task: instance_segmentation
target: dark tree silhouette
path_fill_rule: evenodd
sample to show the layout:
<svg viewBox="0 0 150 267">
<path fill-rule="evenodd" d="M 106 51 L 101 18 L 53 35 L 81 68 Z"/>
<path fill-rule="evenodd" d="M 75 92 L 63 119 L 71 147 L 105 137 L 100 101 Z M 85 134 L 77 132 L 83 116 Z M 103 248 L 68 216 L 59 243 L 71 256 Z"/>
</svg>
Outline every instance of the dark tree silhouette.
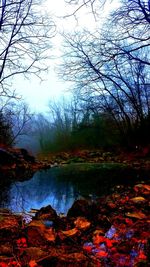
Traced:
<svg viewBox="0 0 150 267">
<path fill-rule="evenodd" d="M 91 108 L 98 107 L 99 105 L 99 110 L 109 112 L 115 120 L 122 134 L 126 136 L 133 135 L 141 126 L 145 128 L 145 121 L 150 112 L 150 97 L 149 70 L 148 64 L 144 64 L 142 60 L 130 59 L 126 54 L 119 54 L 120 48 L 115 56 L 112 52 L 114 48 L 110 38 L 109 43 L 106 35 L 92 34 L 84 32 L 83 35 L 68 36 L 67 41 L 64 59 L 64 63 L 61 68 L 62 76 L 67 80 L 74 82 L 74 89 L 79 92 L 80 97 L 86 101 L 91 102 Z M 146 61 L 149 55 L 146 49 L 143 53 L 136 51 L 137 58 L 141 57 Z M 117 46 L 117 40 L 115 45 Z"/>
<path fill-rule="evenodd" d="M 12 0 L 8 1 L 6 0 L 2 0 L 0 6 L 0 95 L 2 96 L 6 95 L 9 96 L 11 91 L 10 88 L 10 82 L 11 78 L 17 75 L 22 74 L 26 76 L 29 74 L 34 74 L 40 77 L 40 73 L 46 70 L 48 65 L 44 64 L 49 55 L 49 50 L 51 46 L 50 40 L 55 32 L 55 27 L 54 23 L 48 14 L 42 11 L 42 2 L 38 0 Z"/>
</svg>

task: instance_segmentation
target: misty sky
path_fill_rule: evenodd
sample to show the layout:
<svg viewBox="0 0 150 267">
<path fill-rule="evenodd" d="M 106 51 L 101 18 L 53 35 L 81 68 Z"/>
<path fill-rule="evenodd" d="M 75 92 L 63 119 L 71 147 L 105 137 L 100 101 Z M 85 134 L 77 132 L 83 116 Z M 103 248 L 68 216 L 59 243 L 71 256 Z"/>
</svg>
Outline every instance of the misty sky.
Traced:
<svg viewBox="0 0 150 267">
<path fill-rule="evenodd" d="M 64 0 L 59 0 L 51 1 L 47 0 L 45 3 L 43 8 L 49 11 L 51 15 L 56 23 L 57 27 L 57 34 L 52 40 L 53 47 L 51 51 L 52 57 L 55 57 L 55 59 L 51 59 L 48 64 L 50 68 L 48 73 L 43 74 L 42 78 L 43 80 L 42 82 L 38 79 L 33 76 L 30 77 L 30 80 L 26 80 L 21 75 L 14 79 L 14 85 L 13 83 L 14 88 L 19 95 L 22 95 L 23 99 L 28 103 L 32 111 L 39 112 L 45 112 L 47 109 L 48 103 L 50 100 L 57 99 L 63 96 L 68 98 L 70 94 L 65 91 L 69 89 L 69 83 L 61 81 L 58 77 L 55 71 L 56 65 L 59 64 L 60 60 L 62 45 L 62 39 L 60 36 L 59 32 L 66 31 L 73 31 L 78 29 L 85 28 L 91 29 L 96 26 L 96 22 L 92 14 L 89 13 L 89 10 L 83 8 L 78 14 L 78 24 L 73 16 L 64 19 L 61 17 L 67 14 L 71 14 L 74 8 L 65 5 Z M 108 11 L 112 6 L 109 5 L 105 10 Z"/>
</svg>

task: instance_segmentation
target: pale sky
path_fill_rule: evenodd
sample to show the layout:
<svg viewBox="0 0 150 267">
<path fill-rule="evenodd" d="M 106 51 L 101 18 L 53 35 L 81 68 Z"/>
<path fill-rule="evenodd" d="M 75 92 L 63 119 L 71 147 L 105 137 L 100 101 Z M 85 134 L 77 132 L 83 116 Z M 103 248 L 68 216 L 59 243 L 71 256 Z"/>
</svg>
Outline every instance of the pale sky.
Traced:
<svg viewBox="0 0 150 267">
<path fill-rule="evenodd" d="M 62 40 L 58 32 L 52 40 L 53 46 L 52 52 L 52 56 L 59 57 L 56 59 L 50 59 L 48 65 L 49 63 L 50 68 L 48 73 L 43 74 L 43 82 L 33 76 L 30 77 L 30 80 L 26 80 L 21 76 L 17 76 L 14 81 L 14 87 L 17 93 L 22 96 L 27 103 L 28 103 L 31 110 L 37 112 L 45 112 L 47 109 L 48 102 L 53 99 L 57 99 L 63 95 L 64 96 L 69 97 L 69 93 L 66 92 L 66 89 L 69 89 L 69 83 L 60 80 L 57 75 L 55 71 L 56 66 L 59 62 L 59 58 L 61 54 L 60 50 L 62 47 Z M 89 11 L 82 9 L 78 14 L 78 24 L 74 17 L 70 17 L 66 19 L 60 18 L 67 13 L 72 14 L 72 9 L 65 5 L 64 0 L 59 0 L 51 1 L 47 0 L 45 3 L 45 7 L 49 12 L 55 16 L 54 19 L 57 25 L 57 32 L 65 30 L 70 31 L 74 30 L 78 28 L 85 27 L 91 29 L 95 27 L 96 22 L 92 14 L 86 13 Z M 110 4 L 107 8 L 107 12 L 111 8 Z"/>
</svg>

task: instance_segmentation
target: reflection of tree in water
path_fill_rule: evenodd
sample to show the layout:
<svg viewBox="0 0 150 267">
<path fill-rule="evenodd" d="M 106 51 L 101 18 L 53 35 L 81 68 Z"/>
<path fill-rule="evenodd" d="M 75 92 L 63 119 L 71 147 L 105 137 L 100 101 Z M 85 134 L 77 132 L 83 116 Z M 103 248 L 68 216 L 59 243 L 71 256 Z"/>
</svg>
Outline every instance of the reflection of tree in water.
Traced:
<svg viewBox="0 0 150 267">
<path fill-rule="evenodd" d="M 1 191 L 1 196 L 4 198 L 0 205 L 2 207 L 8 207 L 13 211 L 24 212 L 29 211 L 31 208 L 38 209 L 45 206 L 50 205 L 58 212 L 66 213 L 73 203 L 76 198 L 80 195 L 87 198 L 89 196 L 93 198 L 99 196 L 106 195 L 110 193 L 115 184 L 124 184 L 133 182 L 135 178 L 137 181 L 137 173 L 134 171 L 127 168 L 127 169 L 122 168 L 118 169 L 118 165 L 116 166 L 105 166 L 101 164 L 100 167 L 94 165 L 90 166 L 85 164 L 81 166 L 76 165 L 58 168 L 51 168 L 50 170 L 38 172 L 29 180 L 22 182 L 17 182 L 11 185 L 7 185 L 6 190 Z"/>
<path fill-rule="evenodd" d="M 59 192 L 57 191 L 54 199 L 54 203 L 52 204 L 55 208 L 57 211 L 66 213 L 71 206 L 75 199 L 76 193 L 75 189 L 71 184 L 71 183 L 66 184 L 65 182 L 65 186 L 61 187 Z"/>
<path fill-rule="evenodd" d="M 9 202 L 9 198 L 8 189 L 9 187 L 4 186 L 6 187 L 1 187 L 1 184 L 0 187 L 0 208 L 6 208 L 8 207 L 4 204 Z"/>
<path fill-rule="evenodd" d="M 19 211 L 27 211 L 33 208 L 39 209 L 41 207 L 49 205 L 49 204 L 59 212 L 65 212 L 65 214 L 72 204 L 75 198 L 75 190 L 69 181 L 59 181 L 59 179 L 57 179 L 56 174 L 54 170 L 50 170 L 44 172 L 44 171 L 36 173 L 33 177 L 33 178 L 27 181 L 23 182 L 18 182 L 13 185 L 10 191 L 10 196 L 11 200 L 10 207 L 12 210 Z"/>
<path fill-rule="evenodd" d="M 9 203 L 9 190 L 11 183 L 12 182 L 8 182 L 6 179 L 6 177 L 1 174 L 0 179 L 0 208 L 7 208 L 6 202 L 7 203 Z"/>
</svg>

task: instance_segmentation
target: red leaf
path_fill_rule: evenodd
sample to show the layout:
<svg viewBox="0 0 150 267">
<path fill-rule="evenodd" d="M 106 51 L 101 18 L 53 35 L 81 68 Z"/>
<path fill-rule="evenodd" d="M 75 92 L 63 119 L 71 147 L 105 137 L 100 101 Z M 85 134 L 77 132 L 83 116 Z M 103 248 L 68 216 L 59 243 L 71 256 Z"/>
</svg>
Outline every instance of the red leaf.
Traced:
<svg viewBox="0 0 150 267">
<path fill-rule="evenodd" d="M 107 257 L 108 255 L 108 253 L 102 250 L 98 252 L 97 251 L 96 256 L 101 257 Z"/>
<path fill-rule="evenodd" d="M 125 219 L 126 225 L 127 223 L 129 227 L 130 226 L 133 225 L 133 221 L 131 219 L 127 218 Z"/>
<path fill-rule="evenodd" d="M 140 250 L 139 255 L 139 259 L 142 260 L 146 260 L 147 258 L 147 257 L 142 250 Z"/>
<path fill-rule="evenodd" d="M 1 262 L 0 265 L 0 267 L 8 267 L 8 264 L 4 263 L 6 262 Z"/>
<path fill-rule="evenodd" d="M 105 242 L 108 248 L 110 248 L 114 245 L 113 244 L 112 240 L 108 239 L 105 239 Z"/>
</svg>

